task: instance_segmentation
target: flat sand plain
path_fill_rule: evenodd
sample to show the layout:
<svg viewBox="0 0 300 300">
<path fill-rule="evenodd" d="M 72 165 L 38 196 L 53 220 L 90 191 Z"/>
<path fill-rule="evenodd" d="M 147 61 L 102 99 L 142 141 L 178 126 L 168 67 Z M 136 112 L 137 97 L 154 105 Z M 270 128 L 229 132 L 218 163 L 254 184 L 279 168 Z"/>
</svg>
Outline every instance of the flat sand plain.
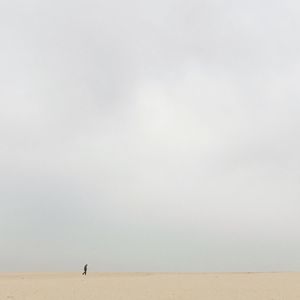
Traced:
<svg viewBox="0 0 300 300">
<path fill-rule="evenodd" d="M 51 299 L 56 300 L 64 299 L 77 300 L 90 300 L 94 299 L 113 300 L 160 300 L 164 299 L 183 300 L 213 300 L 217 299 L 224 300 L 252 300 L 256 299 L 263 300 L 300 300 L 300 273 L 90 273 L 85 277 L 80 274 L 70 273 L 0 273 L 0 300 L 47 300 Z"/>
</svg>

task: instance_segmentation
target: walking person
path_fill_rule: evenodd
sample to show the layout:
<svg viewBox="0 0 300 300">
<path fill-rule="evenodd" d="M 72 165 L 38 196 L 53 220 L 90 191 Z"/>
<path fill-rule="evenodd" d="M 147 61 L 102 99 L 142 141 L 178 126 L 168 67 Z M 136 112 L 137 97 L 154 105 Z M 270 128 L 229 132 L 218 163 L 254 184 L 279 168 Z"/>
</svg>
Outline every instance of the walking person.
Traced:
<svg viewBox="0 0 300 300">
<path fill-rule="evenodd" d="M 86 275 L 87 273 L 87 269 L 88 265 L 87 263 L 84 267 L 84 273 L 83 271 L 82 275 Z"/>
</svg>

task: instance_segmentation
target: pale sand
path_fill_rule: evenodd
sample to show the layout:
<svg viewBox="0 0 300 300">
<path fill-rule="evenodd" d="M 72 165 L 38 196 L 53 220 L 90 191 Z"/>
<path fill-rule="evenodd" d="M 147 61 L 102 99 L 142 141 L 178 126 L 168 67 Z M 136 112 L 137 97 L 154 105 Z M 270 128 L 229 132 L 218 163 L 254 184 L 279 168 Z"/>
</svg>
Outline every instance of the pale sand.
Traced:
<svg viewBox="0 0 300 300">
<path fill-rule="evenodd" d="M 89 273 L 86 277 L 73 273 L 31 273 L 20 273 L 16 274 L 0 274 L 0 300 L 7 300 L 33 300 L 37 299 L 44 300 L 52 299 L 89 300 L 93 299 L 114 300 L 140 300 L 147 299 L 159 300 L 163 299 L 198 300 L 211 300 L 215 299 L 226 300 L 236 300 L 240 299 L 251 300 L 257 299 L 262 300 L 300 300 L 300 273 L 195 273 L 191 274 L 181 273 L 110 273 Z"/>
</svg>

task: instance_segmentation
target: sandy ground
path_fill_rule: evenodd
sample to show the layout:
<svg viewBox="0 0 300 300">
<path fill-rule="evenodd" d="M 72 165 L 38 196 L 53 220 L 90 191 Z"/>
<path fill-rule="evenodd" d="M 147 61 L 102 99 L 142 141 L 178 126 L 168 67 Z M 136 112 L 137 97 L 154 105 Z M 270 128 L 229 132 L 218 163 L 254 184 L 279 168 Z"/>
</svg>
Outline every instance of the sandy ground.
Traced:
<svg viewBox="0 0 300 300">
<path fill-rule="evenodd" d="M 287 300 L 300 299 L 300 273 L 196 273 L 191 274 L 181 273 L 126 273 L 122 274 L 116 273 L 89 273 L 85 278 L 81 274 L 69 273 L 14 273 L 10 274 L 0 274 L 0 300 L 32 300 L 39 299 L 44 300 L 53 299 L 88 300 L 92 299 L 115 300 L 138 300 L 149 299 L 158 300 L 165 299 L 196 300 L 200 299 L 207 300 L 217 299 L 228 300 L 247 299 L 272 300 Z"/>
</svg>

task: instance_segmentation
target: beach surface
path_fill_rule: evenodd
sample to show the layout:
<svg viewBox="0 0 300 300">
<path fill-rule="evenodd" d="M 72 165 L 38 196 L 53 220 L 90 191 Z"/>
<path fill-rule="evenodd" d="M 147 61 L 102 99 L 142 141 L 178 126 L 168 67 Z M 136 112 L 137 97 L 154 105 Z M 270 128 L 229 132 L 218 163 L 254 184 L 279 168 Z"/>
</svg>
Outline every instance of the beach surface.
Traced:
<svg viewBox="0 0 300 300">
<path fill-rule="evenodd" d="M 300 299 L 300 273 L 90 273 L 86 276 L 76 273 L 0 273 L 0 300 L 33 300 L 37 299 L 44 300 L 58 300 L 62 299 L 83 300 L 101 299 L 106 300 L 160 300 L 164 299 L 183 300 L 203 299 L 208 300 L 236 300 L 240 299 L 247 300 L 253 299 L 268 300 Z"/>
</svg>

